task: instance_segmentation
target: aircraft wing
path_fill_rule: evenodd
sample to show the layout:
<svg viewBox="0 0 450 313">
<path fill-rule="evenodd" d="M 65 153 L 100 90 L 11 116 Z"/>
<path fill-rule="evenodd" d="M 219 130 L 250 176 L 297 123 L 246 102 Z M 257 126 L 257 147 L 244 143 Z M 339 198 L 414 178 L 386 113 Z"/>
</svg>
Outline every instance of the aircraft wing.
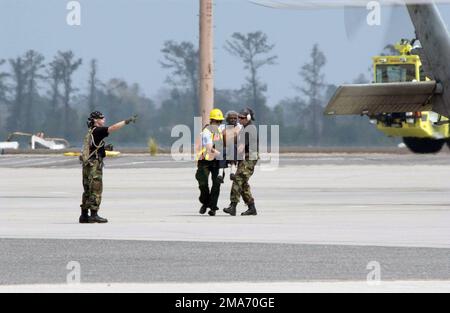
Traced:
<svg viewBox="0 0 450 313">
<path fill-rule="evenodd" d="M 436 81 L 429 81 L 427 82 L 387 83 L 352 85 L 344 85 L 338 88 L 325 110 L 325 115 L 371 115 L 385 113 L 432 111 L 431 99 L 435 93 L 437 85 Z"/>
</svg>

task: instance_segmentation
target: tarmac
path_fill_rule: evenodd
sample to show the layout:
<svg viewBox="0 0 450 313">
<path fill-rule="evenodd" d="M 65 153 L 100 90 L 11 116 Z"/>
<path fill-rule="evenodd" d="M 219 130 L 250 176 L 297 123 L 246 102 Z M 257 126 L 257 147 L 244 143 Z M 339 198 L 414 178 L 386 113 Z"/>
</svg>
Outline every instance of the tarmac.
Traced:
<svg viewBox="0 0 450 313">
<path fill-rule="evenodd" d="M 198 191 L 195 179 L 195 163 L 191 161 L 175 161 L 169 156 L 127 155 L 107 160 L 104 175 L 104 197 L 101 213 L 111 221 L 105 225 L 78 225 L 79 207 L 82 191 L 80 166 L 76 158 L 53 155 L 8 155 L 0 156 L 0 276 L 0 291 L 94 291 L 109 285 L 111 290 L 170 291 L 187 289 L 195 293 L 220 284 L 216 291 L 239 290 L 260 291 L 307 290 L 322 291 L 450 291 L 450 180 L 450 155 L 446 153 L 428 156 L 406 154 L 350 153 L 284 154 L 279 160 L 263 161 L 251 181 L 259 215 L 254 217 L 228 216 L 221 211 L 216 217 L 198 214 Z M 81 269 L 81 286 L 65 285 L 69 261 L 79 262 Z M 373 263 L 379 264 L 382 284 L 376 287 L 369 287 L 366 282 Z M 222 188 L 220 208 L 227 206 L 231 183 L 227 179 Z M 239 212 L 247 209 L 240 203 Z"/>
</svg>

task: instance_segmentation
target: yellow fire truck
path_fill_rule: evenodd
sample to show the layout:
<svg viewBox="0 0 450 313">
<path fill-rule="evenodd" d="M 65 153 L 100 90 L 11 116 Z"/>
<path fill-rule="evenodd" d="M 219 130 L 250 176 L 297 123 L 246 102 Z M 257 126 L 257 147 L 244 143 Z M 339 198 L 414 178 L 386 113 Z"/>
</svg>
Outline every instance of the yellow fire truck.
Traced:
<svg viewBox="0 0 450 313">
<path fill-rule="evenodd" d="M 448 141 L 449 137 L 449 124 L 444 122 L 448 119 L 432 111 L 425 111 L 423 112 L 415 112 L 379 114 L 374 116 L 370 116 L 371 123 L 375 124 L 378 130 L 391 137 L 402 137 L 405 144 L 410 150 L 416 153 L 438 153 Z M 423 65 L 420 56 L 420 47 L 414 49 L 412 44 L 408 40 L 403 40 L 394 47 L 398 51 L 399 55 L 384 56 L 377 56 L 373 58 L 373 63 L 374 75 L 373 79 L 374 83 L 389 83 L 430 81 L 423 69 Z"/>
</svg>

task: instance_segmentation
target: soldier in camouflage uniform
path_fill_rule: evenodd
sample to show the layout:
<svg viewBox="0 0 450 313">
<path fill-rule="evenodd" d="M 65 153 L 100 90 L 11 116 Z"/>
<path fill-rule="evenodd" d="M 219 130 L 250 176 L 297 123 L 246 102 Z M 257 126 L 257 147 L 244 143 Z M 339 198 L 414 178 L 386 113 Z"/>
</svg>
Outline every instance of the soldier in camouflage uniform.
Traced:
<svg viewBox="0 0 450 313">
<path fill-rule="evenodd" d="M 82 153 L 80 157 L 83 167 L 82 173 L 83 175 L 83 184 L 84 192 L 82 198 L 81 211 L 81 215 L 79 219 L 79 223 L 108 223 L 107 219 L 101 217 L 97 214 L 100 208 L 102 198 L 103 186 L 103 160 L 106 155 L 105 144 L 104 139 L 111 133 L 118 130 L 132 122 L 136 122 L 137 116 L 136 116 L 115 124 L 109 127 L 105 127 L 105 116 L 101 113 L 97 111 L 91 113 L 87 123 L 90 130 L 86 135 Z M 90 210 L 91 215 L 88 214 Z"/>
<path fill-rule="evenodd" d="M 80 217 L 80 223 L 108 222 L 107 221 L 103 221 L 101 217 L 96 214 L 99 210 L 102 198 L 103 186 L 103 161 L 96 159 L 83 166 L 82 172 L 83 176 L 83 186 L 84 192 L 83 192 L 81 208 L 82 208 L 82 213 Z M 91 210 L 91 215 L 95 215 L 98 217 L 89 217 L 89 210 Z"/>
<path fill-rule="evenodd" d="M 257 215 L 255 204 L 255 201 L 252 195 L 249 181 L 253 174 L 259 158 L 258 149 L 259 141 L 256 127 L 253 123 L 254 119 L 254 112 L 250 109 L 244 109 L 239 114 L 239 120 L 243 127 L 239 134 L 237 151 L 238 149 L 238 167 L 233 182 L 230 197 L 231 203 L 229 207 L 224 209 L 225 213 L 235 216 L 237 205 L 242 197 L 245 203 L 248 207 L 247 211 L 241 214 L 243 216 L 248 216 Z"/>
</svg>

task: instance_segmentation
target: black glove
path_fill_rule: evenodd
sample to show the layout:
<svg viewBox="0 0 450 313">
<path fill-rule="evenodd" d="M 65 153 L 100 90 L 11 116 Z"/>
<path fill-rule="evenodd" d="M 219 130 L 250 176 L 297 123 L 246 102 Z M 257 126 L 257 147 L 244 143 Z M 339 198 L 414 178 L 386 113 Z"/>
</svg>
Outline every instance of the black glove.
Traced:
<svg viewBox="0 0 450 313">
<path fill-rule="evenodd" d="M 112 144 L 107 144 L 109 145 L 105 145 L 105 151 L 114 151 L 114 148 Z"/>
<path fill-rule="evenodd" d="M 127 125 L 131 123 L 136 123 L 138 115 L 133 115 L 135 116 L 128 118 L 130 119 L 125 120 L 125 124 Z"/>
</svg>

